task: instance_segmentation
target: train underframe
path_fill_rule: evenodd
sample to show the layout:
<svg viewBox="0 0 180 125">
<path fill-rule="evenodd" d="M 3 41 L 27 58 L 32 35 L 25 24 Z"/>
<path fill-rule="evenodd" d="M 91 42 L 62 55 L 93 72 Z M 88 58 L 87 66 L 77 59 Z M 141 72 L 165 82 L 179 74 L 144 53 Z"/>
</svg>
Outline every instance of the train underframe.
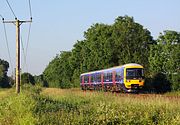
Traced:
<svg viewBox="0 0 180 125">
<path fill-rule="evenodd" d="M 132 85 L 128 88 L 124 86 L 126 85 L 117 83 L 115 84 L 110 83 L 108 84 L 87 84 L 81 85 L 82 90 L 92 90 L 103 91 L 108 92 L 106 91 L 116 92 L 131 93 L 137 93 L 141 91 L 142 89 L 141 85 L 140 87 L 139 84 L 130 84 Z"/>
</svg>

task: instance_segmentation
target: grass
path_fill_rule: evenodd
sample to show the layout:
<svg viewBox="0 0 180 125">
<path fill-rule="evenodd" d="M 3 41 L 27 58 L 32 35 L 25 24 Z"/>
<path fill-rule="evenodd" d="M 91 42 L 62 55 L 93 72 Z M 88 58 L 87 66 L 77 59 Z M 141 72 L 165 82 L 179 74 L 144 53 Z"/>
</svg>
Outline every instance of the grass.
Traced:
<svg viewBox="0 0 180 125">
<path fill-rule="evenodd" d="M 32 96 L 28 96 L 27 94 L 20 93 L 22 94 L 17 95 L 14 91 L 10 90 L 5 92 L 9 95 L 4 97 L 0 99 L 0 124 L 3 125 L 20 125 L 31 124 L 35 124 L 36 119 L 33 114 L 32 111 L 36 104 L 36 101 L 32 99 Z"/>
<path fill-rule="evenodd" d="M 12 93 L 13 90 L 11 89 L 2 89 L 1 87 L 0 92 L 0 99 L 3 98 L 7 97 L 8 96 Z"/>
<path fill-rule="evenodd" d="M 171 92 L 165 93 L 165 95 L 170 96 L 180 96 L 180 91 L 173 91 L 175 92 Z"/>
<path fill-rule="evenodd" d="M 9 125 L 32 124 L 43 125 L 52 124 L 50 125 L 59 124 L 70 124 L 77 125 L 81 124 L 84 125 L 89 124 L 100 125 L 98 124 L 107 125 L 124 124 L 135 125 L 143 125 L 147 124 L 152 125 L 180 125 L 180 96 L 176 96 L 156 95 L 144 95 L 124 94 L 97 92 L 89 92 L 91 91 L 84 92 L 78 89 L 64 89 L 66 90 L 52 88 L 48 88 L 30 87 L 28 85 L 20 95 L 16 95 L 12 90 L 0 90 L 0 125 Z M 7 93 L 10 96 L 6 96 Z"/>
<path fill-rule="evenodd" d="M 71 104 L 75 103 L 74 105 L 80 106 L 79 107 L 75 108 L 79 110 L 74 112 L 79 112 L 79 115 L 76 115 L 77 119 L 81 118 L 82 120 L 83 121 L 79 120 L 79 123 L 92 124 L 176 124 L 180 124 L 179 115 L 180 117 L 180 101 L 178 97 L 176 98 L 169 98 L 159 95 L 160 96 L 156 96 L 158 95 L 146 96 L 147 95 L 141 96 L 129 94 L 124 95 L 124 94 L 101 93 L 95 92 L 87 92 L 85 93 L 77 91 L 69 90 L 47 89 L 45 89 L 43 94 L 52 99 L 59 100 L 65 100 Z M 66 95 L 65 97 L 61 96 L 59 95 Z"/>
</svg>

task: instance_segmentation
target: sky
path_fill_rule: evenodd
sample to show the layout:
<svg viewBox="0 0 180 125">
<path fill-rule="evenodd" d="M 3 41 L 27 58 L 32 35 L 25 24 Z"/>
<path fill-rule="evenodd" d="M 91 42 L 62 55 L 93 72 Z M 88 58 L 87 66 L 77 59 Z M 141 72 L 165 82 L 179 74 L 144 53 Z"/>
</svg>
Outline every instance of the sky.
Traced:
<svg viewBox="0 0 180 125">
<path fill-rule="evenodd" d="M 25 23 L 21 25 L 21 38 L 23 45 L 21 45 L 21 66 L 22 72 L 28 72 L 34 75 L 40 75 L 56 55 L 60 53 L 60 51 L 71 51 L 75 43 L 79 40 L 84 40 L 83 35 L 86 30 L 92 25 L 96 23 L 113 24 L 115 19 L 119 16 L 123 16 L 127 15 L 133 17 L 136 22 L 144 26 L 144 28 L 148 29 L 155 40 L 159 35 L 159 33 L 165 30 L 174 30 L 180 33 L 180 0 L 52 0 L 31 0 L 31 5 L 33 21 L 31 27 L 30 40 L 28 44 L 26 65 L 24 61 L 23 47 L 26 52 L 26 48 L 28 35 L 29 23 Z M 11 24 L 5 24 L 7 34 L 9 49 L 10 50 L 11 62 L 8 55 L 8 51 L 5 38 L 4 25 L 1 20 L 0 25 L 0 58 L 12 63 L 9 68 L 8 75 L 14 74 L 15 62 L 15 45 L 16 41 L 15 30 L 15 25 Z M 28 0 L 8 0 L 16 16 L 20 20 L 30 20 L 30 13 L 29 9 Z M 0 13 L 4 18 L 6 20 L 14 20 L 14 16 L 11 11 L 7 4 L 6 0 L 0 0 Z"/>
</svg>

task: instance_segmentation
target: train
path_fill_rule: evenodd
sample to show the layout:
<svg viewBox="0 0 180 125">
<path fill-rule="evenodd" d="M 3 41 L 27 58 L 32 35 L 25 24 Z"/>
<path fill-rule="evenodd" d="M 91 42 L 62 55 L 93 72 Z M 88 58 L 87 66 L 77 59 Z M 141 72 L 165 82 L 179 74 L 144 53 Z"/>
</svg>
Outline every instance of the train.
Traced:
<svg viewBox="0 0 180 125">
<path fill-rule="evenodd" d="M 138 92 L 143 89 L 144 83 L 144 78 L 145 80 L 144 73 L 144 68 L 142 65 L 135 63 L 128 63 L 130 64 L 125 64 L 121 66 L 118 66 L 106 69 L 84 73 L 80 75 L 80 85 L 82 90 L 99 90 L 117 92 Z"/>
</svg>

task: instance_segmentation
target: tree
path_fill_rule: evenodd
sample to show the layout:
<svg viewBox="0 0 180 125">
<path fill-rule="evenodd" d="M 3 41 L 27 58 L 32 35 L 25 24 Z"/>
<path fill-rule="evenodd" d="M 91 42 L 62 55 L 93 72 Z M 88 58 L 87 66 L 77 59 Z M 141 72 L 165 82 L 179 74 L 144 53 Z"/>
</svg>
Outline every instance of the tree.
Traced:
<svg viewBox="0 0 180 125">
<path fill-rule="evenodd" d="M 4 88 L 9 87 L 10 87 L 9 80 L 9 79 L 7 75 L 8 70 L 9 66 L 9 63 L 7 61 L 3 60 L 0 59 L 0 87 Z"/>
<path fill-rule="evenodd" d="M 150 47 L 149 48 L 149 43 L 153 43 L 153 39 L 148 30 L 143 28 L 143 26 L 135 22 L 133 18 L 131 17 L 126 16 L 122 17 L 121 16 L 116 19 L 114 24 L 112 25 L 100 24 L 96 24 L 90 27 L 85 33 L 85 40 L 84 48 L 86 48 L 85 54 L 83 56 L 84 59 L 83 62 L 88 71 L 106 68 L 114 66 L 121 65 L 128 63 L 139 63 L 143 65 L 146 69 L 147 72 L 148 70 L 148 59 Z"/>
<path fill-rule="evenodd" d="M 118 62 L 120 64 L 133 63 L 137 63 L 141 64 L 145 67 L 145 71 L 148 71 L 149 63 L 148 64 L 149 49 L 150 51 L 149 43 L 153 43 L 153 39 L 150 32 L 146 29 L 143 28 L 143 26 L 133 21 L 135 20 L 131 17 L 125 16 L 123 17 L 119 17 L 115 20 L 115 24 L 113 26 L 113 35 L 112 33 L 114 44 L 114 56 L 117 56 Z"/>
<path fill-rule="evenodd" d="M 72 49 L 71 56 L 69 58 L 69 62 L 70 68 L 72 72 L 73 75 L 71 77 L 72 83 L 72 87 L 78 87 L 80 84 L 79 85 L 80 81 L 79 77 L 81 73 L 82 72 L 87 71 L 87 68 L 86 70 L 83 64 L 84 60 L 84 57 L 88 57 L 84 55 L 86 54 L 84 53 L 88 52 L 86 50 L 87 48 L 85 46 L 85 41 L 81 40 L 83 41 L 78 41 L 76 42 L 78 43 L 74 44 L 74 48 Z"/>
<path fill-rule="evenodd" d="M 42 74 L 38 76 L 34 75 L 36 76 L 34 76 L 35 84 L 43 87 L 48 87 L 49 85 L 48 84 L 44 79 L 43 75 Z"/>
<path fill-rule="evenodd" d="M 175 90 L 179 90 L 180 88 L 180 84 L 179 86 L 180 80 L 180 57 L 180 33 L 179 33 L 175 31 L 170 31 L 166 30 L 168 31 L 164 31 L 164 34 L 160 33 L 160 35 L 157 40 L 157 44 L 152 45 L 151 47 L 149 60 L 150 64 L 150 69 L 152 73 L 152 76 L 159 73 L 164 74 L 166 80 L 167 77 L 167 82 L 166 84 L 165 82 L 160 85 L 163 86 L 168 86 L 167 83 L 172 87 L 171 88 Z"/>
<path fill-rule="evenodd" d="M 48 82 L 49 87 L 54 87 L 67 88 L 71 87 L 71 79 L 73 71 L 71 71 L 71 68 L 69 63 L 69 59 L 71 55 L 71 52 L 62 52 L 58 55 L 56 55 L 56 56 L 49 64 L 46 68 L 43 73 L 44 80 Z"/>
<path fill-rule="evenodd" d="M 30 84 L 35 85 L 35 81 L 33 76 L 29 73 L 22 73 L 21 76 L 21 84 Z"/>
</svg>

